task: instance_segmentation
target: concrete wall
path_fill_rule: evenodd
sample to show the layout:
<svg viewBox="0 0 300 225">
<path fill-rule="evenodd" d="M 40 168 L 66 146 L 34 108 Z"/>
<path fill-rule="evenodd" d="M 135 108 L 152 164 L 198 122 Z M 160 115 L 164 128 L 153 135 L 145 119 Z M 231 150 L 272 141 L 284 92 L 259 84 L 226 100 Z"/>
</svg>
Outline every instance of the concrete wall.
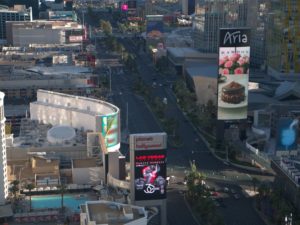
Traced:
<svg viewBox="0 0 300 225">
<path fill-rule="evenodd" d="M 65 39 L 62 34 L 64 33 L 61 30 L 57 29 L 30 29 L 15 27 L 14 26 L 12 30 L 13 40 L 13 46 L 29 46 L 29 44 L 61 44 L 65 43 Z"/>
<path fill-rule="evenodd" d="M 16 80 L 1 80 L 0 84 L 0 88 L 3 89 L 7 89 L 11 88 L 14 89 L 21 88 L 25 89 L 29 87 L 33 87 L 34 86 L 40 88 L 51 88 L 51 87 L 55 88 L 60 87 L 58 86 L 65 87 L 72 86 L 73 88 L 77 86 L 86 87 L 88 78 L 73 78 L 68 80 L 60 78 L 55 79 L 51 79 L 51 77 L 50 76 L 48 80 L 46 76 L 45 79 L 41 79 L 37 80 L 35 79 L 27 80 L 29 79 L 23 80 L 22 79 Z"/>
<path fill-rule="evenodd" d="M 18 147 L 8 147 L 7 150 L 7 159 L 8 161 L 21 160 L 25 160 L 29 159 L 31 155 L 27 154 L 29 153 L 40 152 L 47 152 L 51 154 L 54 152 L 56 156 L 58 156 L 62 158 L 63 159 L 77 159 L 86 158 L 87 153 L 86 150 L 86 146 L 81 145 L 83 146 L 64 146 L 66 147 L 60 146 L 39 147 L 41 148 L 34 147 L 28 147 L 24 148 Z"/>
<path fill-rule="evenodd" d="M 74 168 L 72 169 L 72 173 L 73 183 L 76 184 L 88 184 L 95 185 L 99 183 L 100 183 L 101 178 L 100 169 L 99 167 L 91 167 L 89 168 Z"/>
</svg>

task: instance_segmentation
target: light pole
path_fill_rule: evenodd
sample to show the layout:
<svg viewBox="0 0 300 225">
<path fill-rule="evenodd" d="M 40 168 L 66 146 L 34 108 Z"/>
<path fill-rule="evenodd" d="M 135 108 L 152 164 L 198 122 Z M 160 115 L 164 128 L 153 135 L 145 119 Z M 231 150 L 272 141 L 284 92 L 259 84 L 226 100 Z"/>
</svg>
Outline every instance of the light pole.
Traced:
<svg viewBox="0 0 300 225">
<path fill-rule="evenodd" d="M 110 95 L 112 90 L 111 88 L 112 84 L 111 75 L 111 70 L 110 66 L 107 66 L 107 67 L 109 71 L 109 81 L 110 79 L 109 84 L 109 89 Z"/>
<path fill-rule="evenodd" d="M 19 176 L 18 175 L 19 187 L 19 193 L 21 190 L 21 173 L 23 170 L 24 168 L 25 170 L 25 166 L 21 166 L 23 167 L 20 167 Z"/>
</svg>

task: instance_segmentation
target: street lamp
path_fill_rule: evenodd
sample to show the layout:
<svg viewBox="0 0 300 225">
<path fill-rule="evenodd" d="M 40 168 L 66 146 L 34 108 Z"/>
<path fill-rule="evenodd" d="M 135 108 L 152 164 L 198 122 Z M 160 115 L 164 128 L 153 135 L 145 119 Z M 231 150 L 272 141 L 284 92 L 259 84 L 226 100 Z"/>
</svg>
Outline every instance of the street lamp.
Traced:
<svg viewBox="0 0 300 225">
<path fill-rule="evenodd" d="M 112 83 L 111 76 L 111 70 L 110 66 L 107 66 L 107 67 L 109 71 L 109 81 L 110 79 L 109 84 L 109 91 L 111 95 L 111 87 Z"/>
<path fill-rule="evenodd" d="M 154 64 L 156 64 L 156 54 L 158 51 L 158 50 L 154 48 L 153 50 L 152 48 L 153 58 Z"/>
</svg>

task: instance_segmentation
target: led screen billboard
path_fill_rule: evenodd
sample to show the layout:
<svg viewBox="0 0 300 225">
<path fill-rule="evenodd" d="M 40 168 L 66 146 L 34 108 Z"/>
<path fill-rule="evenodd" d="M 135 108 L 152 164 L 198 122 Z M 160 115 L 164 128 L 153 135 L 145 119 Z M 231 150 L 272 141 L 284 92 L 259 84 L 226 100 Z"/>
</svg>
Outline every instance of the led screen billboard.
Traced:
<svg viewBox="0 0 300 225">
<path fill-rule="evenodd" d="M 101 124 L 102 130 L 102 134 L 104 138 L 105 143 L 107 148 L 113 147 L 119 143 L 119 121 L 118 114 L 112 114 L 114 115 L 103 116 L 102 119 L 102 126 Z"/>
<path fill-rule="evenodd" d="M 277 131 L 276 146 L 277 151 L 288 151 L 297 150 L 297 143 L 298 131 L 297 133 L 298 127 L 298 120 L 294 120 L 290 118 L 280 118 L 278 121 L 277 127 Z"/>
<path fill-rule="evenodd" d="M 228 120 L 247 119 L 248 92 L 250 47 L 250 30 L 242 28 L 240 29 L 230 29 L 220 29 L 219 59 L 218 68 L 218 92 L 217 96 L 218 100 L 218 120 Z"/>
<path fill-rule="evenodd" d="M 134 167 L 135 173 L 134 182 L 135 196 L 135 200 L 149 200 L 166 199 L 166 149 L 160 150 L 136 150 L 134 153 Z"/>
<path fill-rule="evenodd" d="M 147 38 L 161 38 L 163 34 L 164 30 L 163 16 L 159 15 L 148 15 L 146 18 L 146 32 Z"/>
</svg>

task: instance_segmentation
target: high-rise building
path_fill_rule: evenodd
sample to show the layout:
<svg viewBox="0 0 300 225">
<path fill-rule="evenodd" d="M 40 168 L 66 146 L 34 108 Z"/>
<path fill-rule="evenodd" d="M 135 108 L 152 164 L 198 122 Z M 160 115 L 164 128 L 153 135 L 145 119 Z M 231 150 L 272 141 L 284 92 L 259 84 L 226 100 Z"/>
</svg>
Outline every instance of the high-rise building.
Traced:
<svg viewBox="0 0 300 225">
<path fill-rule="evenodd" d="M 300 0 L 283 0 L 279 1 L 271 0 L 271 8 L 268 20 L 267 27 L 267 58 L 268 72 L 271 74 L 280 74 L 284 75 L 288 74 L 293 75 L 300 73 L 300 5 Z"/>
<path fill-rule="evenodd" d="M 247 26 L 247 17 L 248 15 L 247 0 L 216 0 L 212 1 L 202 0 L 197 3 L 195 10 L 195 15 L 193 27 L 194 31 L 194 38 L 195 48 L 196 48 L 203 52 L 212 53 L 217 53 L 218 47 L 218 40 L 219 28 L 230 27 L 243 27 Z"/>
<path fill-rule="evenodd" d="M 182 14 L 186 15 L 190 15 L 194 13 L 195 11 L 195 2 L 197 1 L 193 0 L 182 0 Z"/>
<path fill-rule="evenodd" d="M 6 6 L 0 5 L 0 42 L 5 43 L 6 41 L 6 21 L 32 21 L 32 9 L 31 7 L 27 9 L 24 7 L 20 6 L 16 6 L 12 9 L 10 9 Z"/>
<path fill-rule="evenodd" d="M 4 106 L 4 93 L 0 92 L 0 172 L 0 205 L 4 205 L 5 203 L 5 201 L 8 195 L 8 188 L 7 169 L 6 148 L 5 133 L 5 125 Z"/>
</svg>

